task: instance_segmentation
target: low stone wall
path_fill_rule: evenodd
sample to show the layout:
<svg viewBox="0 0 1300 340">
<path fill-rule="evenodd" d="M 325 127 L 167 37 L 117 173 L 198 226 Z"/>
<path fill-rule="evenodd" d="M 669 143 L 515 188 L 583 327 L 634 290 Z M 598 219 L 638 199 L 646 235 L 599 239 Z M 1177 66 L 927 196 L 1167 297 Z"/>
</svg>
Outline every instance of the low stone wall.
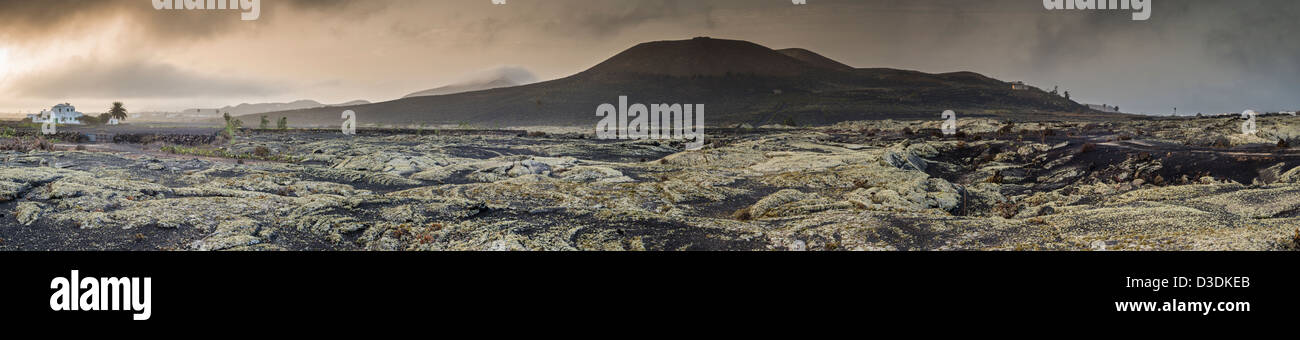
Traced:
<svg viewBox="0 0 1300 340">
<path fill-rule="evenodd" d="M 194 146 L 210 144 L 217 140 L 215 135 L 168 134 L 111 134 L 111 142 L 121 144 L 125 143 L 130 144 L 145 144 L 162 143 L 176 145 Z M 101 134 L 96 137 L 97 140 L 106 141 L 110 139 Z"/>
</svg>

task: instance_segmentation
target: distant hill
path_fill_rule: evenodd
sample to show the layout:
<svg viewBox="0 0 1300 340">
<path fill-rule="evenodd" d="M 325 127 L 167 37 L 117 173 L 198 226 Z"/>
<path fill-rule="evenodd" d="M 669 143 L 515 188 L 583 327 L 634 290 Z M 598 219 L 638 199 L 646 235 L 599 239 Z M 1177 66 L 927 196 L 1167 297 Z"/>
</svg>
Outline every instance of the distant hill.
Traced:
<svg viewBox="0 0 1300 340">
<path fill-rule="evenodd" d="M 525 69 L 516 67 L 500 67 L 452 84 L 440 87 L 408 94 L 403 98 L 426 96 L 443 95 L 484 90 L 517 86 L 536 82 L 538 78 Z"/>
<path fill-rule="evenodd" d="M 405 98 L 387 102 L 326 109 L 318 108 L 276 112 L 276 116 L 288 116 L 292 125 L 337 125 L 341 109 L 354 110 L 360 124 L 449 124 L 468 123 L 487 127 L 539 125 L 593 126 L 598 120 L 594 113 L 600 104 L 618 102 L 619 96 L 628 96 L 631 103 L 705 104 L 707 125 L 720 126 L 746 122 L 756 126 L 792 120 L 800 124 L 828 124 L 841 121 L 895 118 L 937 118 L 942 110 L 955 110 L 966 116 L 1020 116 L 1031 113 L 1050 118 L 1050 113 L 1067 112 L 1077 115 L 1105 115 L 1072 101 L 1037 89 L 1013 90 L 1011 84 L 971 72 L 937 74 L 882 68 L 854 68 L 803 49 L 775 50 L 746 41 L 700 38 L 689 40 L 648 42 L 632 47 L 580 73 L 560 79 L 526 85 L 463 93 Z"/>
<path fill-rule="evenodd" d="M 350 106 L 359 105 L 370 104 L 371 102 L 364 100 L 355 100 L 351 101 L 337 104 L 326 105 L 330 107 L 346 106 Z"/>
<path fill-rule="evenodd" d="M 222 113 L 228 113 L 234 116 L 250 115 L 271 112 L 318 108 L 371 104 L 364 100 L 356 100 L 338 104 L 328 105 L 312 100 L 300 100 L 287 103 L 261 103 L 253 104 L 245 103 L 233 106 L 227 106 L 217 109 L 186 109 L 181 112 L 182 115 L 211 115 L 216 117 L 220 117 Z"/>
</svg>

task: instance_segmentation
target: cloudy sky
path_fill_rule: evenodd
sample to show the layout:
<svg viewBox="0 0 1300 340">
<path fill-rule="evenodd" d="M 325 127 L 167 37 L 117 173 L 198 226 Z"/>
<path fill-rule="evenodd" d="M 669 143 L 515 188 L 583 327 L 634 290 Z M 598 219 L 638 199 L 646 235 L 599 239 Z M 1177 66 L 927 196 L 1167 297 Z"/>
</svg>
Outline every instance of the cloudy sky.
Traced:
<svg viewBox="0 0 1300 340">
<path fill-rule="evenodd" d="M 125 101 L 133 111 L 153 111 L 305 99 L 332 103 L 360 99 L 382 102 L 502 67 L 524 68 L 544 81 L 577 73 L 639 42 L 708 36 L 752 41 L 773 48 L 803 47 L 857 67 L 892 67 L 933 72 L 974 71 L 1005 80 L 1023 80 L 1047 89 L 1057 85 L 1083 102 L 1119 105 L 1124 111 L 1167 114 L 1177 107 L 1180 113 L 1294 110 L 1300 108 L 1300 0 L 1153 0 L 1151 20 L 1131 21 L 1130 11 L 1047 11 L 1040 0 L 807 0 L 808 5 L 795 6 L 788 0 L 510 0 L 503 6 L 485 0 L 262 0 L 260 20 L 242 22 L 238 11 L 154 10 L 151 0 L 0 0 L 0 112 L 37 111 L 58 102 L 71 102 L 84 112 L 103 112 L 113 100 Z"/>
</svg>

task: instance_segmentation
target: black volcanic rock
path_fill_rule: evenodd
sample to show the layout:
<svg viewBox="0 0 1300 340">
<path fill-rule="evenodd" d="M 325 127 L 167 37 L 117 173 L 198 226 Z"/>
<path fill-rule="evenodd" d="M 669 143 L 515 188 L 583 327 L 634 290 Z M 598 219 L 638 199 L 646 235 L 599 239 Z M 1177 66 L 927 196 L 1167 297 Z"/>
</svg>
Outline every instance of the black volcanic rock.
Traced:
<svg viewBox="0 0 1300 340">
<path fill-rule="evenodd" d="M 279 112 L 270 115 L 288 117 L 291 125 L 338 126 L 342 109 L 355 110 L 360 125 L 469 124 L 488 127 L 555 125 L 594 126 L 596 108 L 603 103 L 617 103 L 619 96 L 628 96 L 631 103 L 705 104 L 707 125 L 716 126 L 747 123 L 755 126 L 793 121 L 802 124 L 830 124 L 847 120 L 908 119 L 937 119 L 943 110 L 957 110 L 962 117 L 989 116 L 1040 117 L 1047 120 L 1056 119 L 1056 113 L 1104 115 L 1067 99 L 1038 90 L 1012 90 L 1011 84 L 971 72 L 937 74 L 882 68 L 852 68 L 807 50 L 792 49 L 777 51 L 746 41 L 697 38 L 691 40 L 650 42 L 637 45 L 585 71 L 569 77 L 534 84 L 454 94 L 405 98 L 393 101 L 348 107 L 320 108 Z"/>
</svg>

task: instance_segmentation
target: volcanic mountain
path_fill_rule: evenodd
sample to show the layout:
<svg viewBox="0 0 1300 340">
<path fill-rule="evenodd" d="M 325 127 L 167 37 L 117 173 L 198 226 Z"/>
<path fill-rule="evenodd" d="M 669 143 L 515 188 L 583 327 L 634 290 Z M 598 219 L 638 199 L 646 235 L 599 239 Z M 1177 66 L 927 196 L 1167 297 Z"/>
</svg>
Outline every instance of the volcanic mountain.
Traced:
<svg viewBox="0 0 1300 340">
<path fill-rule="evenodd" d="M 341 110 L 355 110 L 359 124 L 407 125 L 416 124 L 471 124 L 486 127 L 561 125 L 566 126 L 594 125 L 598 120 L 595 109 L 603 103 L 617 103 L 620 96 L 628 96 L 629 103 L 705 104 L 707 125 L 715 126 L 748 123 L 755 126 L 793 121 L 798 124 L 827 124 L 849 120 L 938 118 L 943 110 L 955 110 L 964 117 L 1012 115 L 1018 119 L 1054 119 L 1058 113 L 1079 116 L 1106 116 L 1065 98 L 1035 89 L 1013 90 L 1012 84 L 970 72 L 932 74 L 914 71 L 878 68 L 854 68 L 804 49 L 775 50 L 747 41 L 697 38 L 691 40 L 650 42 L 634 46 L 581 73 L 559 79 L 526 85 L 444 95 L 414 97 L 365 105 L 285 111 L 271 114 L 288 117 L 291 125 L 338 125 Z"/>
<path fill-rule="evenodd" d="M 844 64 L 811 51 L 800 48 L 789 48 L 775 51 L 788 56 L 794 58 L 814 66 L 833 70 L 846 71 L 850 71 L 855 68 Z"/>
</svg>

